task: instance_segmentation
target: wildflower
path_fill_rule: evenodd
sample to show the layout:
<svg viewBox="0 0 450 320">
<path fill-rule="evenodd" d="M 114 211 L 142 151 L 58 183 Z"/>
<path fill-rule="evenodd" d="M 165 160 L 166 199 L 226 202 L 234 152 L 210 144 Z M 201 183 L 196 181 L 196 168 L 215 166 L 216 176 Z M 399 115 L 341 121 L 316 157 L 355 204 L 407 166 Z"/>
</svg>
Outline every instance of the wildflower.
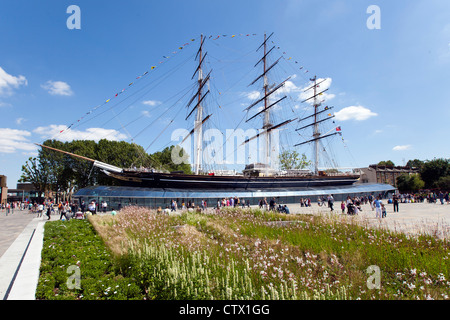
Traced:
<svg viewBox="0 0 450 320">
<path fill-rule="evenodd" d="M 416 275 L 416 271 L 417 271 L 415 268 L 410 270 L 411 275 Z"/>
<path fill-rule="evenodd" d="M 411 290 L 415 289 L 416 286 L 413 284 L 407 284 L 408 288 Z"/>
</svg>

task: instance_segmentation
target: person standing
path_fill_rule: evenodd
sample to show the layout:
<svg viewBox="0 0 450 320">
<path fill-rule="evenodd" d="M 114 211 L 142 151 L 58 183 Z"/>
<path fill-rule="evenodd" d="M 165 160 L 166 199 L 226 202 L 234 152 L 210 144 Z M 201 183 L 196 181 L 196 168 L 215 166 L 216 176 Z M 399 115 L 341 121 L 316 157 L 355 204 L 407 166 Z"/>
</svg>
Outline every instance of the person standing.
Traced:
<svg viewBox="0 0 450 320">
<path fill-rule="evenodd" d="M 376 217 L 378 218 L 382 218 L 382 209 L 381 204 L 382 206 L 382 202 L 380 198 L 381 197 L 377 197 L 375 201 L 374 200 L 374 205 L 376 213 Z"/>
<path fill-rule="evenodd" d="M 394 195 L 393 198 L 393 211 L 395 212 L 399 212 L 399 204 L 398 197 L 395 193 Z"/>
<path fill-rule="evenodd" d="M 94 201 L 91 201 L 88 206 L 88 211 L 90 211 L 92 215 L 95 215 L 96 213 L 96 205 Z"/>
<path fill-rule="evenodd" d="M 272 211 L 276 210 L 275 209 L 276 201 L 275 203 L 275 198 L 272 198 L 270 201 L 270 206 L 269 210 Z"/>
<path fill-rule="evenodd" d="M 345 214 L 345 210 L 346 206 L 344 200 L 343 202 L 342 200 L 341 205 L 342 214 Z"/>
</svg>

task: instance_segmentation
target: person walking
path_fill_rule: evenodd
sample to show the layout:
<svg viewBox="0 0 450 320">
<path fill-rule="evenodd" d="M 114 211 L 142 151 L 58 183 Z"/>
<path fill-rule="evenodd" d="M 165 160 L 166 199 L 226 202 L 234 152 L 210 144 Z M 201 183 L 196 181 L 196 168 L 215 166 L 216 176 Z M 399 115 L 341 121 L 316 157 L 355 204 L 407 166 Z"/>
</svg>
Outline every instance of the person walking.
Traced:
<svg viewBox="0 0 450 320">
<path fill-rule="evenodd" d="M 50 220 L 51 219 L 51 215 L 52 207 L 51 203 L 48 204 L 47 213 L 48 219 L 46 220 Z"/>
<path fill-rule="evenodd" d="M 44 206 L 43 204 L 39 204 L 38 206 L 37 215 L 38 218 L 43 216 L 42 215 L 42 214 L 44 210 Z"/>
<path fill-rule="evenodd" d="M 60 220 L 62 220 L 63 215 L 67 221 L 68 219 L 66 215 L 66 208 L 61 202 L 58 206 L 58 210 L 60 213 Z"/>
<path fill-rule="evenodd" d="M 333 210 L 334 199 L 332 195 L 330 194 L 328 197 L 327 202 L 328 200 L 328 206 L 332 212 Z"/>
</svg>

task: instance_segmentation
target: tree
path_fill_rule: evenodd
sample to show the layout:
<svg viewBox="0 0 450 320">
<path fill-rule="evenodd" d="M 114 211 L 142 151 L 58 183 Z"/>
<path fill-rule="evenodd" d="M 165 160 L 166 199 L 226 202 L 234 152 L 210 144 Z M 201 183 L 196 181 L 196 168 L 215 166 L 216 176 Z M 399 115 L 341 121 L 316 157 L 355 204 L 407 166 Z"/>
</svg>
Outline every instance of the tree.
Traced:
<svg viewBox="0 0 450 320">
<path fill-rule="evenodd" d="M 380 161 L 378 164 L 378 166 L 387 166 L 391 167 L 392 165 L 392 167 L 396 165 L 390 160 L 386 160 L 388 161 Z"/>
<path fill-rule="evenodd" d="M 409 190 L 412 192 L 416 192 L 424 188 L 425 184 L 425 183 L 418 174 L 414 174 L 409 177 L 408 186 L 409 184 Z"/>
<path fill-rule="evenodd" d="M 413 159 L 415 160 L 409 160 L 406 165 L 407 166 L 411 168 L 415 168 L 419 169 L 423 167 L 424 162 L 418 159 Z"/>
<path fill-rule="evenodd" d="M 450 176 L 450 159 L 438 158 L 440 159 L 435 159 L 430 161 L 426 161 L 421 168 L 419 172 L 420 172 L 421 177 L 425 183 L 426 188 L 432 188 L 436 187 L 437 182 L 441 177 Z"/>
<path fill-rule="evenodd" d="M 404 174 L 396 178 L 397 187 L 400 192 L 416 192 L 424 188 L 425 184 L 425 182 L 419 177 L 421 176 L 417 174 L 409 175 Z"/>
<path fill-rule="evenodd" d="M 177 145 L 177 146 L 172 145 L 173 146 L 167 147 L 162 151 L 153 153 L 154 154 L 150 155 L 152 166 L 158 169 L 162 170 L 166 170 L 170 172 L 175 171 L 182 171 L 187 174 L 191 174 L 192 172 L 190 164 L 185 161 L 177 161 L 180 159 L 188 159 L 187 153 L 184 149 Z M 173 158 L 173 155 L 176 155 L 177 160 Z"/>
<path fill-rule="evenodd" d="M 105 174 L 91 162 L 46 148 L 41 148 L 36 158 L 30 158 L 22 168 L 21 182 L 32 182 L 38 192 L 53 191 L 58 195 L 66 193 L 70 195 L 73 190 L 83 188 L 92 185 L 118 185 L 119 181 Z M 178 146 L 167 147 L 161 152 L 157 152 L 152 155 L 147 154 L 141 146 L 123 141 L 111 141 L 104 139 L 97 142 L 90 140 L 76 140 L 64 143 L 56 140 L 47 140 L 42 144 L 51 147 L 122 168 L 145 167 L 162 168 L 169 171 L 183 171 L 187 173 L 191 173 L 190 165 L 186 163 L 176 164 L 171 159 L 172 151 L 185 154 L 185 151 Z"/>
<path fill-rule="evenodd" d="M 311 165 L 311 161 L 309 161 L 304 153 L 300 156 L 298 152 L 294 150 L 292 151 L 286 150 L 281 153 L 279 157 L 280 161 L 280 166 L 282 170 L 303 169 Z"/>
<path fill-rule="evenodd" d="M 438 188 L 443 191 L 450 191 L 450 175 L 448 176 L 442 177 L 435 183 Z"/>
<path fill-rule="evenodd" d="M 408 184 L 409 176 L 405 174 L 402 174 L 396 178 L 396 185 L 399 191 L 401 192 L 405 192 L 409 191 L 408 188 L 409 188 Z"/>
<path fill-rule="evenodd" d="M 47 163 L 41 163 L 38 158 L 34 158 L 30 157 L 22 167 L 22 174 L 18 182 L 27 182 L 32 183 L 35 189 L 38 193 L 38 201 L 40 204 L 42 200 L 41 197 L 42 194 L 50 189 L 49 168 Z"/>
</svg>

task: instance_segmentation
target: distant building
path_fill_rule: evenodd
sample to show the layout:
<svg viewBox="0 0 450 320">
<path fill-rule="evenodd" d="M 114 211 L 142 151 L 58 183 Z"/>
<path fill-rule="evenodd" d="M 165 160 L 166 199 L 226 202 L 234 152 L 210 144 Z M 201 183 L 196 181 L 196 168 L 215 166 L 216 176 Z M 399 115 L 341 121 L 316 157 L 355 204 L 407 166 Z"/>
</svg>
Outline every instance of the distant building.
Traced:
<svg viewBox="0 0 450 320">
<path fill-rule="evenodd" d="M 9 189 L 8 192 L 8 201 L 12 202 L 15 201 L 31 201 L 29 202 L 37 201 L 39 194 L 37 190 L 36 192 L 34 185 L 31 183 L 17 183 L 17 188 L 15 189 Z"/>
<path fill-rule="evenodd" d="M 6 204 L 7 200 L 8 189 L 7 186 L 7 177 L 3 175 L 0 175 L 0 204 Z"/>
<path fill-rule="evenodd" d="M 407 175 L 418 174 L 419 170 L 415 168 L 411 168 L 407 166 L 387 166 L 371 165 L 367 168 L 361 168 L 361 174 L 360 183 L 379 183 L 388 184 L 397 187 L 396 181 L 399 176 L 403 175 Z"/>
</svg>

